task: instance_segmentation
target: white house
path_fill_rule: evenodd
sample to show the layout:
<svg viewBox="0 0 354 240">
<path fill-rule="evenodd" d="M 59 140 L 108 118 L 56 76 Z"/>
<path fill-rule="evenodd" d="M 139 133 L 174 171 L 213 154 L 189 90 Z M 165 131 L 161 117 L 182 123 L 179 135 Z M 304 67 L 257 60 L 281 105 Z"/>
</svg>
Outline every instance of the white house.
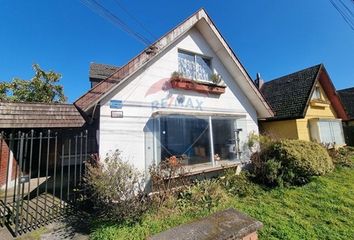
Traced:
<svg viewBox="0 0 354 240">
<path fill-rule="evenodd" d="M 189 166 L 191 170 L 198 169 L 215 169 L 221 165 L 237 162 L 248 157 L 245 145 L 248 136 L 251 132 L 258 133 L 257 119 L 273 117 L 272 111 L 256 87 L 240 62 L 205 11 L 201 9 L 158 40 L 121 68 L 112 69 L 113 73 L 101 81 L 96 81 L 93 87 L 75 102 L 76 106 L 92 124 L 96 124 L 99 149 L 99 156 L 104 157 L 108 152 L 118 149 L 122 152 L 122 156 L 141 170 L 146 171 L 152 163 L 158 163 L 171 156 L 181 157 L 185 165 Z"/>
</svg>

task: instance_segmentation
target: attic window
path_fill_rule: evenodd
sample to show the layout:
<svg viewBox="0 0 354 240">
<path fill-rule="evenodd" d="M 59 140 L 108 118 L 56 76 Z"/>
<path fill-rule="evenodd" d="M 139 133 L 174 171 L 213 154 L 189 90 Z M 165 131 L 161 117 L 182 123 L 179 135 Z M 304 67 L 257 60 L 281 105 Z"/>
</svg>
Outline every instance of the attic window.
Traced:
<svg viewBox="0 0 354 240">
<path fill-rule="evenodd" d="M 179 50 L 178 53 L 178 68 L 180 73 L 182 73 L 184 77 L 195 80 L 210 81 L 210 75 L 212 74 L 211 67 L 211 58 L 197 54 L 192 53 L 185 51 Z"/>
<path fill-rule="evenodd" d="M 320 100 L 321 98 L 321 91 L 319 86 L 316 86 L 312 95 L 312 98 L 310 99 L 315 100 Z"/>
</svg>

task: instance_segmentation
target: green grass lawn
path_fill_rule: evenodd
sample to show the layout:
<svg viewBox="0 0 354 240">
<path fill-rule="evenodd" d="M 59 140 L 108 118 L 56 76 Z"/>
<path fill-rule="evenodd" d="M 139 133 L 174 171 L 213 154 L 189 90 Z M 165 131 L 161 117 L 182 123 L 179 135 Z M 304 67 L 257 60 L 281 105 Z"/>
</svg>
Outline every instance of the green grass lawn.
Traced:
<svg viewBox="0 0 354 240">
<path fill-rule="evenodd" d="M 265 240 L 276 239 L 353 239 L 354 233 L 354 168 L 339 168 L 332 173 L 322 177 L 317 177 L 310 183 L 304 186 L 284 189 L 279 188 L 271 190 L 258 189 L 254 195 L 242 198 L 234 197 L 226 197 L 221 204 L 212 210 L 212 212 L 232 207 L 241 211 L 263 222 L 264 228 L 259 232 L 260 238 Z M 148 236 L 168 229 L 174 226 L 191 221 L 210 214 L 207 210 L 193 211 L 162 208 L 156 212 L 152 212 L 145 215 L 141 223 L 130 226 L 126 225 L 102 224 L 103 223 L 96 224 L 91 235 L 91 239 L 144 239 Z"/>
</svg>

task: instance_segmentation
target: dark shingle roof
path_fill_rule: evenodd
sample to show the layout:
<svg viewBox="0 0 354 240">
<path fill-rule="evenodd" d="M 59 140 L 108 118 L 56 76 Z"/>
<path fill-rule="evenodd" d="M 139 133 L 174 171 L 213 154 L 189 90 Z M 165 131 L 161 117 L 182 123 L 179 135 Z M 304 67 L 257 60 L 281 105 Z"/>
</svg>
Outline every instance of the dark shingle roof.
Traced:
<svg viewBox="0 0 354 240">
<path fill-rule="evenodd" d="M 73 104 L 35 103 L 24 103 L 4 102 L 0 102 L 0 129 L 3 128 L 64 128 L 62 127 L 71 128 L 75 128 L 83 126 L 85 123 L 85 121 L 79 112 Z"/>
<path fill-rule="evenodd" d="M 90 64 L 89 75 L 90 79 L 104 80 L 105 79 L 109 77 L 119 69 L 119 67 L 111 65 L 94 63 L 92 63 Z"/>
<path fill-rule="evenodd" d="M 275 79 L 267 82 L 262 86 L 261 91 L 275 113 L 275 116 L 271 119 L 291 119 L 300 118 L 304 117 L 306 107 L 314 84 L 317 76 L 322 64 L 321 64 Z"/>
<path fill-rule="evenodd" d="M 339 90 L 337 91 L 343 104 L 348 115 L 349 115 L 349 119 L 354 119 L 354 87 L 351 88 Z"/>
</svg>

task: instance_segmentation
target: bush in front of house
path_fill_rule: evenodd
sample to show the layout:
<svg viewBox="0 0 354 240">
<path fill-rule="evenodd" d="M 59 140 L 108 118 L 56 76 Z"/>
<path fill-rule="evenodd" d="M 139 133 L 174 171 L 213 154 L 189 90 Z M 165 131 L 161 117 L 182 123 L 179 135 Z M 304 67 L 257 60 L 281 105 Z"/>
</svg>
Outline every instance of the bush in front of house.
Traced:
<svg viewBox="0 0 354 240">
<path fill-rule="evenodd" d="M 156 165 L 154 164 L 149 167 L 149 172 L 151 183 L 151 189 L 154 194 L 151 196 L 153 205 L 158 208 L 163 205 L 170 200 L 177 196 L 180 192 L 184 190 L 186 186 L 190 184 L 190 180 L 184 168 L 182 163 L 182 159 L 175 156 L 171 156 L 163 161 Z"/>
<path fill-rule="evenodd" d="M 323 175 L 333 170 L 333 163 L 331 158 L 324 147 L 317 143 L 300 140 L 274 140 L 270 144 L 268 140 L 266 147 L 261 147 L 260 151 L 253 154 L 251 158 L 252 166 L 252 170 L 258 180 L 267 185 L 273 186 L 300 185 L 309 182 L 312 176 L 316 176 Z"/>
<path fill-rule="evenodd" d="M 328 149 L 328 152 L 332 159 L 335 166 L 346 167 L 354 167 L 354 147 L 353 147 L 345 146 L 347 147 L 333 148 Z"/>
<path fill-rule="evenodd" d="M 204 179 L 206 180 L 196 181 L 194 184 L 187 187 L 182 191 L 179 194 L 177 198 L 178 206 L 183 209 L 197 210 L 200 209 L 210 211 L 215 207 L 219 205 L 222 200 L 226 198 L 225 192 L 220 183 L 217 179 Z"/>
<path fill-rule="evenodd" d="M 103 220 L 111 220 L 121 222 L 123 221 L 132 222 L 139 220 L 148 207 L 148 198 L 144 191 L 143 175 L 130 164 L 122 159 L 119 151 L 115 151 L 107 156 L 102 163 L 97 163 L 88 165 L 84 180 L 86 189 L 87 197 L 93 206 L 95 215 Z"/>
<path fill-rule="evenodd" d="M 227 192 L 228 193 L 233 196 L 244 197 L 251 195 L 255 193 L 257 189 L 257 186 L 251 181 L 251 177 L 249 172 L 246 170 L 241 171 L 238 175 L 235 169 L 229 169 L 225 171 L 225 173 L 220 178 L 220 182 L 221 184 Z"/>
</svg>

